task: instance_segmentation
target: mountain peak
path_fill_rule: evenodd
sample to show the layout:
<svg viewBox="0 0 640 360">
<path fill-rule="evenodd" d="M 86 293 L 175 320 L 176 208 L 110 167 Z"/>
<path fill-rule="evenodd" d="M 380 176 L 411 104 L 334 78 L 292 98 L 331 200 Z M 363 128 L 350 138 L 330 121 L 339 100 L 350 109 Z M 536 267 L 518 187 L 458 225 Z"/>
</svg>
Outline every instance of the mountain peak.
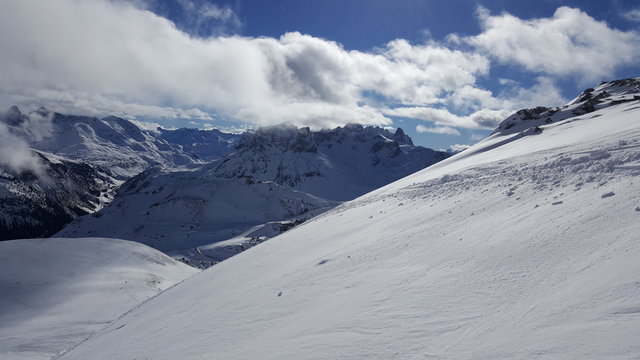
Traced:
<svg viewBox="0 0 640 360">
<path fill-rule="evenodd" d="M 288 151 L 297 152 L 305 152 L 314 153 L 318 151 L 312 133 L 308 127 L 299 128 L 290 124 L 281 124 L 267 127 L 262 127 L 254 132 L 247 132 L 241 136 L 237 149 L 244 149 L 248 148 L 263 151 L 269 148 L 274 148 L 284 152 Z"/>
<path fill-rule="evenodd" d="M 405 133 L 402 128 L 397 128 L 393 136 L 393 140 L 394 140 L 401 144 L 408 145 L 414 145 L 411 138 L 407 135 Z"/>
</svg>

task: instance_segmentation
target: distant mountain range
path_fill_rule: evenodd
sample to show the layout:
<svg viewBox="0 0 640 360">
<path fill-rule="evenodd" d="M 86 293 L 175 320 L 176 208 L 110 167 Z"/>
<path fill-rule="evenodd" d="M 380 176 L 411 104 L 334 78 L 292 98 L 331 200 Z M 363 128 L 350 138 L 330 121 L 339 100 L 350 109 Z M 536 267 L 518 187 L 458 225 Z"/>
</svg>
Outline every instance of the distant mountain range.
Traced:
<svg viewBox="0 0 640 360">
<path fill-rule="evenodd" d="M 314 131 L 289 125 L 262 128 L 242 135 L 234 152 L 197 168 L 171 171 L 156 169 L 146 171 L 122 185 L 113 203 L 95 214 L 78 219 L 56 235 L 62 237 L 96 236 L 122 238 L 141 242 L 200 266 L 208 266 L 250 247 L 340 203 L 354 198 L 428 166 L 449 156 L 449 154 L 413 145 L 411 139 L 399 128 L 394 134 L 382 128 L 349 125 L 331 130 Z"/>
<path fill-rule="evenodd" d="M 214 131 L 187 129 L 152 131 L 143 130 L 127 120 L 112 116 L 101 119 L 94 117 L 59 114 L 42 108 L 25 115 L 15 106 L 0 115 L 1 124 L 9 136 L 27 144 L 42 171 L 37 174 L 32 170 L 16 171 L 0 162 L 0 198 L 4 205 L 0 211 L 0 240 L 30 237 L 51 236 L 76 217 L 95 212 L 110 201 L 121 183 L 149 168 L 173 169 L 201 164 L 205 161 L 191 150 L 197 143 L 193 138 L 208 139 L 208 156 L 221 156 L 231 152 L 239 135 L 229 134 L 219 138 L 210 136 Z M 10 153 L 2 156 L 15 156 Z"/>
<path fill-rule="evenodd" d="M 179 145 L 184 152 L 197 159 L 204 161 L 209 161 L 214 160 L 230 153 L 234 148 L 241 136 L 238 134 L 226 133 L 215 129 L 209 130 L 186 128 L 168 130 L 158 127 L 159 137 L 171 144 Z"/>
<path fill-rule="evenodd" d="M 309 217 L 440 161 L 451 154 L 413 145 L 412 140 L 400 128 L 393 132 L 380 128 L 349 125 L 331 130 L 314 131 L 289 125 L 267 127 L 239 135 L 213 130 L 184 129 L 151 131 L 141 129 L 130 121 L 112 116 L 101 118 L 60 114 L 42 108 L 25 115 L 15 106 L 0 116 L 2 124 L 12 136 L 27 144 L 41 166 L 41 175 L 28 170 L 17 172 L 6 166 L 0 166 L 0 195 L 5 206 L 0 210 L 1 239 L 49 236 L 58 232 L 72 220 L 86 214 L 58 234 L 68 236 L 113 236 L 142 242 L 162 250 L 192 253 L 202 261 L 214 263 L 303 221 Z M 208 253 L 225 254 L 211 257 L 194 248 L 207 245 Z M 208 244 L 233 238 L 232 243 L 221 243 L 225 250 Z M 239 242 L 236 237 L 245 234 Z"/>
</svg>

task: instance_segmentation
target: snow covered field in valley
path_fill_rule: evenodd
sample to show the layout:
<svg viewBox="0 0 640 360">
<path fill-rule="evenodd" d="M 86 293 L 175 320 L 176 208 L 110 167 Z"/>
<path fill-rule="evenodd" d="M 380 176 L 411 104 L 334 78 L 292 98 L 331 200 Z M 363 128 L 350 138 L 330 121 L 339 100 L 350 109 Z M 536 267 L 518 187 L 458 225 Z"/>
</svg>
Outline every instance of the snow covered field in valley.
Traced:
<svg viewBox="0 0 640 360">
<path fill-rule="evenodd" d="M 133 310 L 63 355 L 61 359 L 361 359 L 636 359 L 640 354 L 640 177 L 640 107 L 626 87 L 606 83 L 593 92 L 594 98 L 606 88 L 608 94 L 592 104 L 595 111 L 581 111 L 577 102 L 551 114 L 550 118 L 516 119 L 515 131 L 500 131 L 458 155 L 338 207 L 283 234 L 223 262 L 171 288 Z"/>
<path fill-rule="evenodd" d="M 93 334 L 135 306 L 182 280 L 195 274 L 197 270 L 178 262 L 155 250 L 135 242 L 102 238 L 54 239 L 28 239 L 0 242 L 0 358 L 9 360 L 28 359 L 48 359 Z"/>
</svg>

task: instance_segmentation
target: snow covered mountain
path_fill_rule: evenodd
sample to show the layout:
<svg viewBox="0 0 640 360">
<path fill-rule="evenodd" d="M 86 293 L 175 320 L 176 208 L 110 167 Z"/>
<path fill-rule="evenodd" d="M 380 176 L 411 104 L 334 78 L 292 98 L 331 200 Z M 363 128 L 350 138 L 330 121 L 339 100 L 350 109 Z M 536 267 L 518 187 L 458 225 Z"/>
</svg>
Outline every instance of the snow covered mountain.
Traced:
<svg viewBox="0 0 640 360">
<path fill-rule="evenodd" d="M 49 237 L 60 230 L 73 219 L 96 211 L 109 201 L 115 186 L 110 178 L 100 173 L 85 163 L 72 161 L 50 154 L 33 151 L 41 167 L 42 175 L 31 171 L 16 172 L 5 166 L 0 165 L 0 229 L 0 240 L 4 240 L 35 237 Z"/>
<path fill-rule="evenodd" d="M 122 238 L 141 242 L 203 267 L 211 265 L 229 257 L 337 205 L 339 200 L 350 199 L 432 164 L 448 154 L 413 145 L 410 138 L 399 129 L 393 134 L 381 128 L 352 125 L 344 128 L 315 132 L 290 126 L 262 128 L 241 138 L 236 151 L 220 160 L 204 165 L 199 169 L 173 172 L 150 170 L 124 184 L 112 204 L 96 214 L 78 219 L 56 235 L 61 237 L 98 236 Z"/>
<path fill-rule="evenodd" d="M 9 147 L 0 155 L 10 159 L 0 159 L 0 196 L 3 206 L 0 210 L 0 240 L 49 236 L 57 232 L 65 225 L 79 216 L 93 213 L 101 208 L 113 198 L 116 188 L 126 180 L 151 167 L 176 169 L 186 165 L 198 164 L 229 153 L 239 135 L 227 134 L 215 130 L 205 131 L 190 129 L 147 131 L 139 128 L 127 120 L 111 116 L 101 119 L 87 116 L 65 115 L 49 111 L 43 108 L 27 114 L 23 113 L 15 106 L 0 115 L 1 134 L 14 142 L 24 143 L 30 150 L 39 166 L 38 175 L 31 169 L 16 170 L 7 165 L 16 154 Z"/>
<path fill-rule="evenodd" d="M 640 261 L 640 101 L 631 99 L 639 93 L 640 79 L 602 84 L 593 90 L 589 99 L 579 99 L 558 110 L 568 116 L 546 123 L 546 115 L 534 112 L 531 120 L 513 116 L 487 139 L 444 161 L 342 205 L 256 247 L 231 258 L 166 291 L 107 326 L 104 330 L 70 350 L 61 359 L 112 359 L 116 358 L 195 359 L 214 356 L 223 359 L 351 359 L 356 358 L 389 359 L 427 358 L 460 359 L 632 359 L 640 353 Z M 591 99 L 606 91 L 589 112 L 579 110 Z"/>
<path fill-rule="evenodd" d="M 0 242 L 0 359 L 48 359 L 101 329 L 127 311 L 163 290 L 195 274 L 197 270 L 176 261 L 157 251 L 137 243 L 122 240 L 94 239 L 28 239 Z"/>
<path fill-rule="evenodd" d="M 306 128 L 298 128 L 288 124 L 258 129 L 255 133 L 247 133 L 240 139 L 236 153 L 226 157 L 222 161 L 210 164 L 210 175 L 229 178 L 249 177 L 261 181 L 269 181 L 327 199 L 342 201 L 352 199 L 365 193 L 429 166 L 449 156 L 449 154 L 419 146 L 414 146 L 410 138 L 400 129 L 393 133 L 378 127 L 364 127 L 360 125 L 349 125 L 331 130 L 313 132 Z"/>
<path fill-rule="evenodd" d="M 176 146 L 156 136 L 153 132 L 142 130 L 132 123 L 124 119 L 112 116 L 101 119 L 95 117 L 59 114 L 42 108 L 35 112 L 49 121 L 35 125 L 15 105 L 2 118 L 13 133 L 26 140 L 33 149 L 50 153 L 70 159 L 84 161 L 98 168 L 101 172 L 120 180 L 125 180 L 151 167 L 172 167 L 194 163 L 195 159 Z"/>
<path fill-rule="evenodd" d="M 184 152 L 204 161 L 211 161 L 222 157 L 230 153 L 234 150 L 241 135 L 237 134 L 225 133 L 215 129 L 208 130 L 185 128 L 175 129 L 169 130 L 158 128 L 160 138 L 172 144 L 181 146 Z"/>
</svg>

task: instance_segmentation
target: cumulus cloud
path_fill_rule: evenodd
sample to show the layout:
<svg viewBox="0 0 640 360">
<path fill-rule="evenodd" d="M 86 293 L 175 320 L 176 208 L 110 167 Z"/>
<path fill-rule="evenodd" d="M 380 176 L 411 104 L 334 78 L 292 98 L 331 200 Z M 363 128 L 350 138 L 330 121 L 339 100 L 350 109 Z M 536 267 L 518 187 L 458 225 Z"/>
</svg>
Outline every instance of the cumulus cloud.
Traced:
<svg viewBox="0 0 640 360">
<path fill-rule="evenodd" d="M 498 97 L 502 100 L 501 107 L 508 108 L 513 110 L 538 106 L 545 106 L 549 107 L 563 105 L 568 101 L 562 95 L 554 80 L 548 77 L 537 77 L 536 82 L 531 88 L 525 88 L 518 86 L 513 86 L 506 88 Z"/>
<path fill-rule="evenodd" d="M 396 116 L 417 119 L 432 122 L 441 127 L 459 127 L 475 129 L 492 129 L 512 112 L 508 110 L 503 110 L 481 109 L 469 115 L 463 116 L 457 115 L 444 108 L 420 107 L 402 107 L 393 109 L 386 109 L 385 114 L 392 116 Z M 423 131 L 427 127 L 422 127 Z"/>
<path fill-rule="evenodd" d="M 0 105 L 7 106 L 14 103 L 40 102 L 57 110 L 100 115 L 111 113 L 127 117 L 185 117 L 211 120 L 213 114 L 255 125 L 265 125 L 287 121 L 301 125 L 323 127 L 350 122 L 388 125 L 392 122 L 377 110 L 378 99 L 394 103 L 416 105 L 441 103 L 444 95 L 460 87 L 474 84 L 477 76 L 488 74 L 490 61 L 483 55 L 451 49 L 433 43 L 415 45 L 403 40 L 395 40 L 371 52 L 349 51 L 336 42 L 297 33 L 288 33 L 279 38 L 253 38 L 230 36 L 202 38 L 190 36 L 164 18 L 138 8 L 128 2 L 63 0 L 52 2 L 25 0 L 5 3 L 0 14 L 0 65 L 4 70 L 0 75 Z M 203 8 L 185 0 L 183 6 L 219 19 L 233 19 L 235 15 L 221 8 Z M 20 37 L 14 34 L 19 27 Z"/>
<path fill-rule="evenodd" d="M 507 79 L 500 79 L 504 89 L 498 94 L 493 94 L 491 91 L 470 86 L 463 87 L 452 93 L 447 100 L 451 108 L 473 113 L 469 116 L 475 119 L 474 123 L 479 124 L 483 127 L 495 125 L 495 119 L 516 110 L 538 106 L 557 106 L 565 104 L 567 100 L 562 95 L 552 78 L 540 76 L 535 79 L 535 83 L 529 87 L 522 87 L 518 82 Z M 458 121 L 461 127 L 472 127 L 473 123 Z"/>
<path fill-rule="evenodd" d="M 504 63 L 517 63 L 529 70 L 559 76 L 576 76 L 590 83 L 612 75 L 615 69 L 626 64 L 634 64 L 640 52 L 640 33 L 633 31 L 624 32 L 611 28 L 606 22 L 598 21 L 579 9 L 564 7 L 558 8 L 552 17 L 527 20 L 521 19 L 507 13 L 492 16 L 486 8 L 478 7 L 478 16 L 483 30 L 481 34 L 464 38 L 462 40 Z"/>
<path fill-rule="evenodd" d="M 218 119 L 231 120 L 239 127 L 270 125 L 285 122 L 315 128 L 332 127 L 348 123 L 393 126 L 392 116 L 409 117 L 430 122 L 424 129 L 448 129 L 448 134 L 460 127 L 473 129 L 492 128 L 513 110 L 536 105 L 559 105 L 563 100 L 552 76 L 578 75 L 588 79 L 611 73 L 618 66 L 630 63 L 637 54 L 636 32 L 620 32 L 578 10 L 561 7 L 552 18 L 523 20 L 508 14 L 492 15 L 481 8 L 479 17 L 483 30 L 480 35 L 467 37 L 452 35 L 446 45 L 429 38 L 420 45 L 399 38 L 370 51 L 347 50 L 337 42 L 295 32 L 287 33 L 278 38 L 250 38 L 213 31 L 210 26 L 242 27 L 239 18 L 231 8 L 195 0 L 178 0 L 179 8 L 189 15 L 191 32 L 142 6 L 156 0 L 62 0 L 54 1 L 22 0 L 3 2 L 0 20 L 0 105 L 5 108 L 13 104 L 34 108 L 43 105 L 57 111 L 102 116 L 112 114 L 131 119 L 185 119 L 210 124 Z M 490 75 L 491 58 L 506 63 L 514 62 L 534 71 L 543 72 L 534 85 L 526 88 L 508 78 L 500 80 L 504 91 L 492 92 L 479 86 L 478 79 Z"/>
<path fill-rule="evenodd" d="M 458 136 L 461 135 L 459 131 L 451 127 L 446 126 L 434 127 L 429 127 L 422 125 L 417 125 L 415 130 L 419 133 L 427 133 L 442 134 Z"/>
</svg>

